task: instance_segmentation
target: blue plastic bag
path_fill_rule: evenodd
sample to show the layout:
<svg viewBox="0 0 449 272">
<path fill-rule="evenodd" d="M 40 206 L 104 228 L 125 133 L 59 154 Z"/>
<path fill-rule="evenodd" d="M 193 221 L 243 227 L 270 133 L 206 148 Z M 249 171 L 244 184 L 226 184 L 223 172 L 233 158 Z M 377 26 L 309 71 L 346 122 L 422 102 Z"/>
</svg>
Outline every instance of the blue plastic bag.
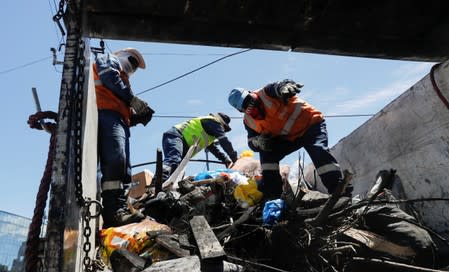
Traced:
<svg viewBox="0 0 449 272">
<path fill-rule="evenodd" d="M 276 200 L 267 201 L 265 204 L 263 211 L 263 221 L 264 225 L 268 225 L 271 226 L 276 223 L 277 223 L 280 218 L 282 214 L 282 210 L 285 208 L 285 204 L 284 200 L 280 199 L 274 199 Z"/>
<path fill-rule="evenodd" d="M 219 174 L 222 172 L 228 173 L 235 172 L 234 170 L 228 169 L 224 168 L 226 169 L 220 169 L 208 171 L 198 173 L 194 178 L 194 181 L 207 179 L 214 178 L 215 178 L 221 175 Z"/>
</svg>

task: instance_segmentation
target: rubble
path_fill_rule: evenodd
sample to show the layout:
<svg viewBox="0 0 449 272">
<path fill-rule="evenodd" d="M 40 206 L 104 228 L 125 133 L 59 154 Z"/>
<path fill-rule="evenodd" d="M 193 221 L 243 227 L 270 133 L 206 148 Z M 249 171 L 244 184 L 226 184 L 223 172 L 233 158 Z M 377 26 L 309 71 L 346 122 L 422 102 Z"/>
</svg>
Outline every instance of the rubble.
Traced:
<svg viewBox="0 0 449 272">
<path fill-rule="evenodd" d="M 380 171 L 375 184 L 368 198 L 360 201 L 344 194 L 345 186 L 350 180 L 350 173 L 345 173 L 346 180 L 336 194 L 330 196 L 316 191 L 312 191 L 302 185 L 291 187 L 287 181 L 282 199 L 269 205 L 278 205 L 275 220 L 266 220 L 264 213 L 270 202 L 264 203 L 260 198 L 247 202 L 239 200 L 234 193 L 239 184 L 232 171 L 218 170 L 216 176 L 198 180 L 190 176 L 177 181 L 178 188 L 155 193 L 154 187 L 149 187 L 145 197 L 135 201 L 132 205 L 149 217 L 144 222 L 131 224 L 119 228 L 133 230 L 127 236 L 120 234 L 120 239 L 128 241 L 112 248 L 103 237 L 101 247 L 110 254 L 103 254 L 103 261 L 114 271 L 275 271 L 449 271 L 447 258 L 442 258 L 449 250 L 449 242 L 419 223 L 417 219 L 400 208 L 399 202 L 389 189 L 394 179 L 394 170 Z M 254 165 L 246 174 L 247 180 L 257 181 Z M 117 233 L 118 227 L 100 231 Z M 246 171 L 240 166 L 239 176 Z M 151 221 L 151 229 L 143 227 Z M 132 247 L 140 242 L 145 244 Z M 117 259 L 125 260 L 117 263 Z"/>
</svg>

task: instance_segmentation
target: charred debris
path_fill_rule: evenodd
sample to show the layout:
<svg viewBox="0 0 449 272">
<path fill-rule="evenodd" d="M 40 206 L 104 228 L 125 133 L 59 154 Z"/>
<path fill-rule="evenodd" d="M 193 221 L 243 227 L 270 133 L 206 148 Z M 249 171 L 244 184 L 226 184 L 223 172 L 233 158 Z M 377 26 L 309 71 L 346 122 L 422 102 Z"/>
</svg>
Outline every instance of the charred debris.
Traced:
<svg viewBox="0 0 449 272">
<path fill-rule="evenodd" d="M 422 224 L 413 207 L 413 200 L 398 199 L 392 189 L 396 178 L 395 169 L 379 171 L 372 188 L 365 198 L 361 200 L 345 192 L 345 187 L 351 180 L 351 173 L 345 171 L 345 183 L 332 196 L 308 189 L 305 182 L 291 183 L 285 178 L 284 192 L 280 200 L 266 201 L 256 191 L 246 188 L 246 196 L 236 198 L 236 188 L 241 186 L 229 172 L 224 174 L 217 170 L 217 175 L 199 180 L 192 176 L 182 178 L 176 185 L 163 190 L 158 177 L 140 198 L 132 200 L 132 208 L 141 210 L 149 218 L 140 223 L 100 231 L 100 248 L 97 258 L 98 263 L 103 263 L 101 269 L 116 271 L 311 271 L 448 271 L 449 241 Z M 254 171 L 246 169 L 236 172 L 254 181 Z M 122 243 L 112 243 L 118 236 Z"/>
</svg>

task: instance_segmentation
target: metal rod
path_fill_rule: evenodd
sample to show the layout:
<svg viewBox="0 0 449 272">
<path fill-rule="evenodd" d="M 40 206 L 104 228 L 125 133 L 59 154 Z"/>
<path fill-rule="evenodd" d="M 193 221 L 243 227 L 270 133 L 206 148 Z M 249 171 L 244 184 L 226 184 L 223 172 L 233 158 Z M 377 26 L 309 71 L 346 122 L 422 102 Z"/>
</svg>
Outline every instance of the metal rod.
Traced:
<svg viewBox="0 0 449 272">
<path fill-rule="evenodd" d="M 205 151 L 206 161 L 206 168 L 208 172 L 210 170 L 209 163 L 209 152 L 207 151 Z"/>
<path fill-rule="evenodd" d="M 40 103 L 39 98 L 37 93 L 37 89 L 34 87 L 32 87 L 32 92 L 34 100 L 36 107 L 37 112 L 42 112 Z M 40 119 L 39 122 L 44 131 L 45 131 L 51 134 L 51 132 L 45 123 L 44 120 Z"/>
<path fill-rule="evenodd" d="M 219 161 L 208 160 L 200 159 L 193 159 L 189 161 L 192 162 L 205 162 L 219 164 L 224 164 L 223 162 Z M 151 161 L 153 162 L 146 162 L 130 166 L 132 168 L 138 167 L 146 165 L 156 164 L 156 161 Z"/>
<path fill-rule="evenodd" d="M 162 156 L 162 152 L 160 148 L 158 148 L 157 151 L 156 170 L 156 176 L 155 189 L 155 193 L 156 195 L 160 192 L 162 191 L 162 183 L 163 183 L 162 179 L 163 163 Z"/>
</svg>

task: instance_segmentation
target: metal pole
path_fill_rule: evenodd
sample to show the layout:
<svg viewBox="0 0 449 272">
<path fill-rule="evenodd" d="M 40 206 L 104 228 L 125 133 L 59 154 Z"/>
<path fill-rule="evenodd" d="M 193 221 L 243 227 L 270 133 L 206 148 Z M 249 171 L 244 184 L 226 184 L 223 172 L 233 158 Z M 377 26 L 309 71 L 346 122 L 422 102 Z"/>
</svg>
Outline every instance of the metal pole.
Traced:
<svg viewBox="0 0 449 272">
<path fill-rule="evenodd" d="M 37 89 L 34 87 L 32 87 L 32 92 L 34 100 L 36 107 L 37 112 L 42 112 L 40 103 L 39 98 L 37 93 Z M 39 120 L 40 125 L 42 126 L 43 130 L 51 134 L 51 132 L 45 123 L 43 119 Z"/>
<path fill-rule="evenodd" d="M 209 152 L 205 150 L 206 160 L 206 168 L 208 172 L 210 170 L 209 165 L 209 155 L 208 154 Z"/>
</svg>

